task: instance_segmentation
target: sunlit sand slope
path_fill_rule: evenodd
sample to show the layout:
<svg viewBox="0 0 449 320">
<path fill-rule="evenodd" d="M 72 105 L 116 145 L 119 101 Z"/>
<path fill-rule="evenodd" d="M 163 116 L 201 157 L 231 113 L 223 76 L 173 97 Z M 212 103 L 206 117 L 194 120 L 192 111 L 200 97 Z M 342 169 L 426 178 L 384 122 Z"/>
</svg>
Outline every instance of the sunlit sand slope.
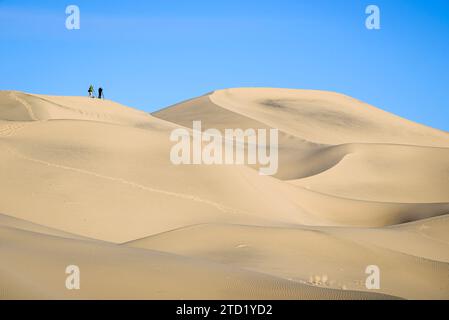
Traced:
<svg viewBox="0 0 449 320">
<path fill-rule="evenodd" d="M 217 263 L 160 252 L 122 247 L 91 241 L 83 241 L 56 237 L 18 230 L 13 228 L 0 227 L 0 240 L 2 244 L 0 248 L 1 265 L 0 272 L 0 299 L 220 299 L 389 299 L 393 297 L 372 293 L 366 293 L 319 288 L 255 272 L 251 272 Z M 69 291 L 65 287 L 66 267 L 75 264 L 80 268 L 81 274 L 80 290 Z"/>
</svg>

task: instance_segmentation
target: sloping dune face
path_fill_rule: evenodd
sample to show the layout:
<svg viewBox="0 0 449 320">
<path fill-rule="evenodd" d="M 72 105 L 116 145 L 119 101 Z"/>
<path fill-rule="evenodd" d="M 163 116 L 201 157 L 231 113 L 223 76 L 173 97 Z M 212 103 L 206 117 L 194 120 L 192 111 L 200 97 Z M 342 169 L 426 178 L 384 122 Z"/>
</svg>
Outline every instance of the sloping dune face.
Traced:
<svg viewBox="0 0 449 320">
<path fill-rule="evenodd" d="M 172 106 L 151 115 L 107 100 L 37 95 L 10 91 L 0 92 L 0 299 L 60 298 L 65 299 L 99 298 L 104 299 L 385 299 L 390 298 L 449 299 L 449 223 L 449 134 L 408 121 L 348 97 L 329 92 L 276 89 L 229 89 L 219 91 Z M 192 128 L 192 121 L 201 121 L 203 129 L 279 129 L 279 169 L 274 176 L 260 176 L 257 165 L 174 165 L 169 157 L 174 143 L 169 138 L 174 129 Z M 81 269 L 81 290 L 67 290 L 65 270 L 71 264 Z M 380 271 L 380 288 L 366 286 L 368 266 L 377 266 Z"/>
<path fill-rule="evenodd" d="M 302 208 L 310 214 L 344 225 L 375 227 L 395 224 L 449 213 L 449 134 L 401 118 L 346 96 L 328 92 L 279 89 L 255 89 L 231 89 L 223 90 L 173 106 L 155 113 L 156 117 L 185 126 L 192 126 L 192 121 L 201 120 L 205 129 L 212 128 L 275 128 L 279 130 L 279 169 L 277 177 L 296 189 L 296 197 Z"/>
</svg>

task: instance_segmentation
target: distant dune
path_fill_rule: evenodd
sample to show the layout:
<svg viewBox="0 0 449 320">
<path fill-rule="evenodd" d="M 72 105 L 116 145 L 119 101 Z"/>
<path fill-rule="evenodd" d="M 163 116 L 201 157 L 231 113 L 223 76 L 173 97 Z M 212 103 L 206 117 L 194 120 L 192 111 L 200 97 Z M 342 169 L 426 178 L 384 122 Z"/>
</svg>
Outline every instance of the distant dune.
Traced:
<svg viewBox="0 0 449 320">
<path fill-rule="evenodd" d="M 349 97 L 331 92 L 262 88 L 243 88 L 217 91 L 149 114 L 106 100 L 38 95 L 12 91 L 0 91 L 0 275 L 0 299 L 60 298 L 65 299 L 134 299 L 449 299 L 449 133 L 414 123 Z M 279 170 L 275 176 L 260 176 L 256 166 L 234 165 L 172 165 L 169 156 L 173 144 L 169 139 L 172 129 L 192 128 L 192 121 L 201 121 L 204 128 L 279 129 Z M 81 290 L 70 291 L 65 288 L 65 267 L 74 264 L 81 268 Z M 382 271 L 380 290 L 367 290 L 365 268 L 376 264 Z"/>
</svg>

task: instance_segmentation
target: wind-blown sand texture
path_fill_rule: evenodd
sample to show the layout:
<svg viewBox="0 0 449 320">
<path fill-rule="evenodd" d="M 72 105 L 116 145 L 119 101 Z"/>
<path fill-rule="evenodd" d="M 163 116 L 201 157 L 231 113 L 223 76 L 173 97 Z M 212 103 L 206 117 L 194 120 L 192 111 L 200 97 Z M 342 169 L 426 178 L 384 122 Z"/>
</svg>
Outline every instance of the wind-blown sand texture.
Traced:
<svg viewBox="0 0 449 320">
<path fill-rule="evenodd" d="M 449 299 L 449 133 L 427 127 L 401 118 L 341 94 L 317 91 L 258 88 L 220 90 L 167 108 L 151 115 L 110 101 L 76 97 L 47 96 L 0 90 L 0 299 L 390 299 Z M 273 177 L 259 175 L 257 168 L 241 165 L 172 165 L 169 156 L 173 143 L 168 139 L 173 129 L 191 126 L 199 119 L 204 128 L 279 129 L 279 172 Z M 81 290 L 66 290 L 65 267 L 76 264 L 81 269 Z M 367 290 L 365 268 L 375 264 L 381 269 L 381 290 Z"/>
</svg>

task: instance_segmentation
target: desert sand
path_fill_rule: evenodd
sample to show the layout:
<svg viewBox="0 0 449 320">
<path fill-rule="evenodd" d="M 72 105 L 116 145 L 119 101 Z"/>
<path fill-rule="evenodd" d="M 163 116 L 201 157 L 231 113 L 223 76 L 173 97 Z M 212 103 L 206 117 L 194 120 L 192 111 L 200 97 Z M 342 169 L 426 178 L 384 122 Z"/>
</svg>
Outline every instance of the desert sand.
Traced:
<svg viewBox="0 0 449 320">
<path fill-rule="evenodd" d="M 319 91 L 261 88 L 242 88 L 216 91 L 149 114 L 108 100 L 40 95 L 13 91 L 0 91 L 0 299 L 397 299 L 449 299 L 449 133 L 412 122 L 342 94 Z M 204 129 L 248 128 L 279 129 L 279 170 L 275 176 L 260 176 L 254 165 L 174 165 L 168 157 L 173 144 L 169 139 L 172 129 L 192 127 L 192 121 L 201 121 Z M 371 290 L 365 286 L 366 266 L 377 265 L 381 271 L 381 289 Z M 78 265 L 81 271 L 81 290 L 66 290 L 67 265 Z"/>
</svg>

